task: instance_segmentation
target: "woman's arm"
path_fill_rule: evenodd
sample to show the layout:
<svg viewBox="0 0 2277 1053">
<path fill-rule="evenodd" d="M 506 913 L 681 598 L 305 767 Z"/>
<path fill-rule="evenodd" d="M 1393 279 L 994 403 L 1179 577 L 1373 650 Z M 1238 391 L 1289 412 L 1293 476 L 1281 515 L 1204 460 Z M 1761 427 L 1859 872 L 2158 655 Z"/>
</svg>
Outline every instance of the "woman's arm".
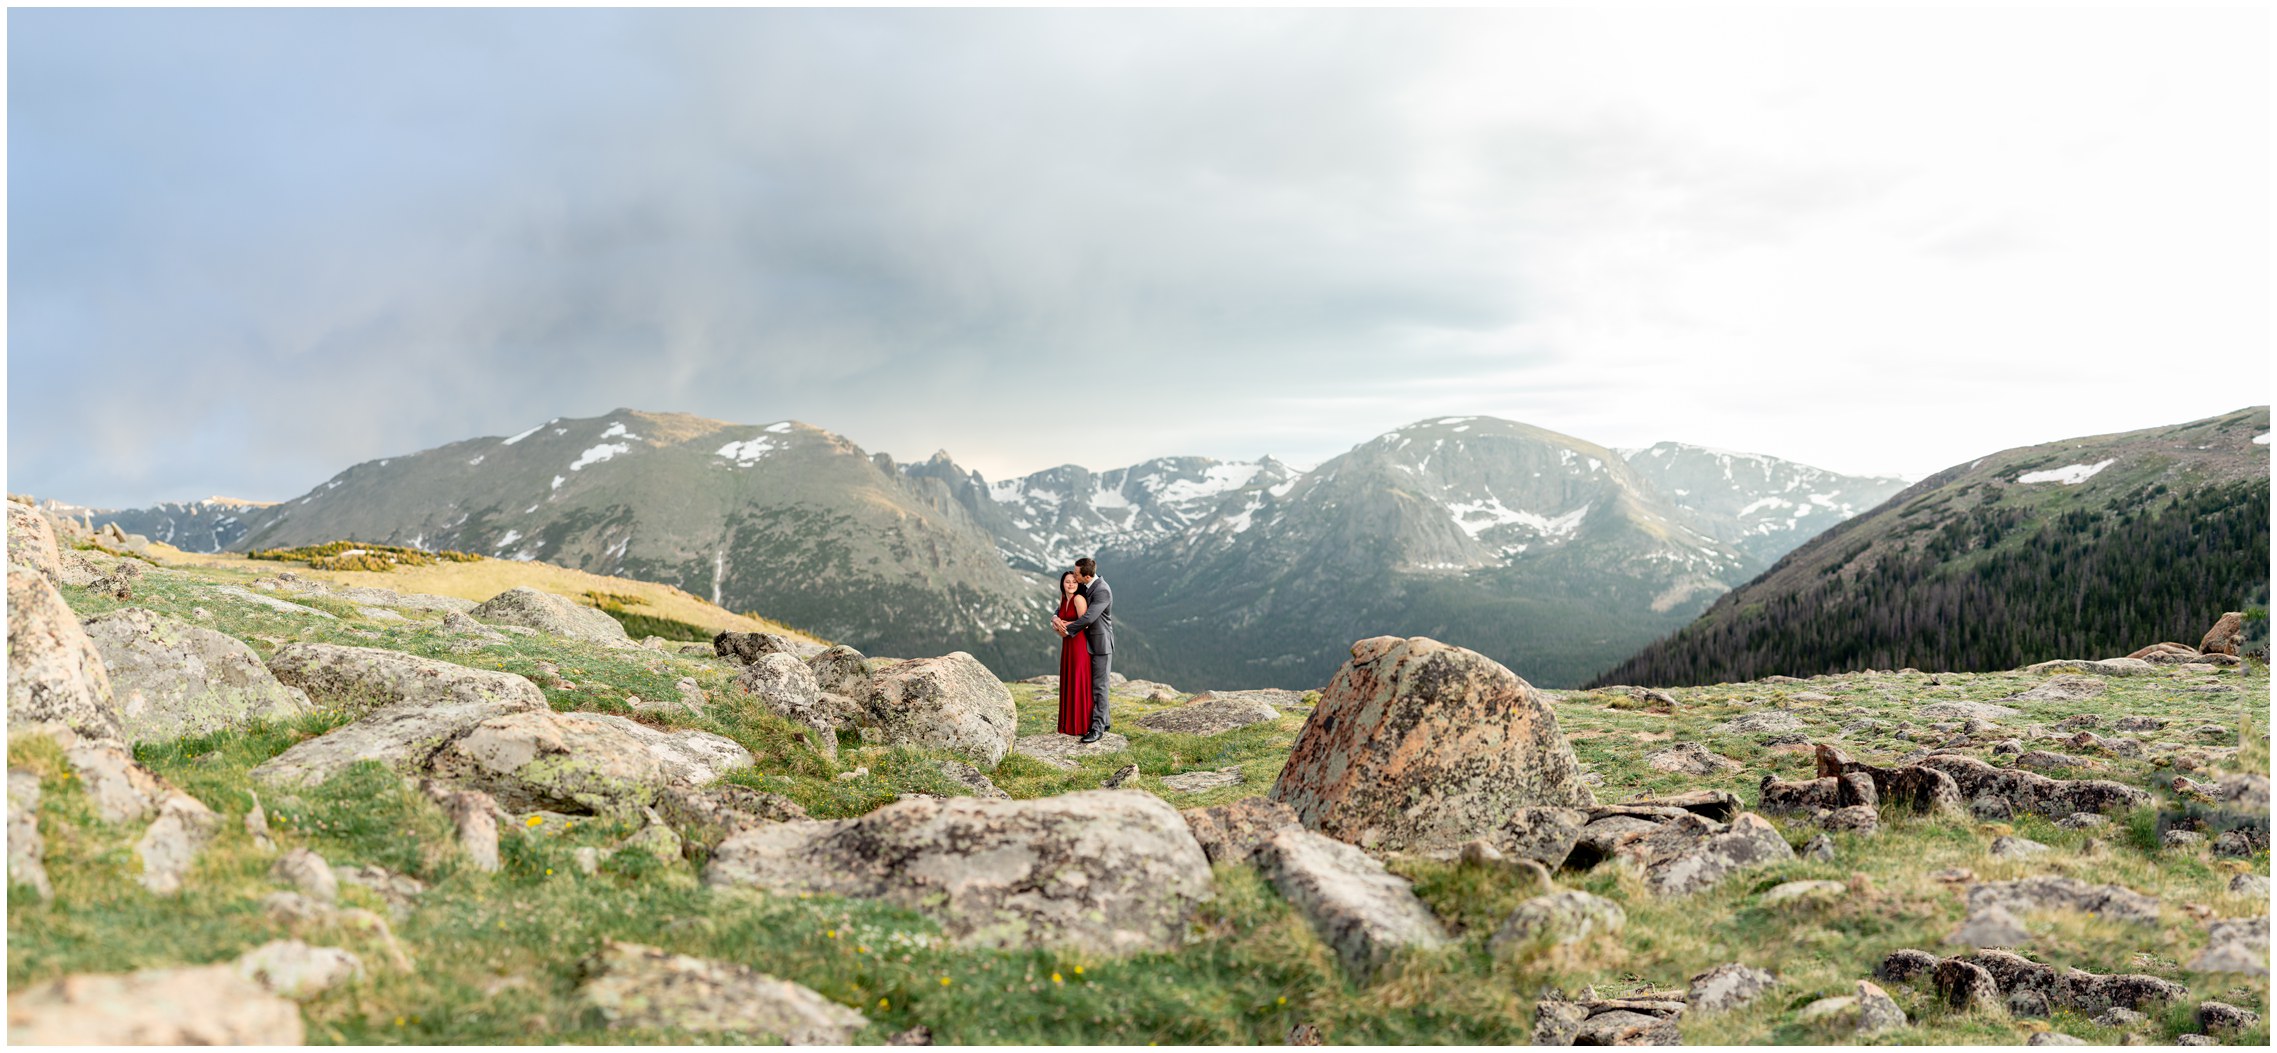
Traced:
<svg viewBox="0 0 2277 1053">
<path fill-rule="evenodd" d="M 1079 618 L 1083 616 L 1088 606 L 1087 600 L 1082 595 L 1072 596 L 1075 615 Z"/>
</svg>

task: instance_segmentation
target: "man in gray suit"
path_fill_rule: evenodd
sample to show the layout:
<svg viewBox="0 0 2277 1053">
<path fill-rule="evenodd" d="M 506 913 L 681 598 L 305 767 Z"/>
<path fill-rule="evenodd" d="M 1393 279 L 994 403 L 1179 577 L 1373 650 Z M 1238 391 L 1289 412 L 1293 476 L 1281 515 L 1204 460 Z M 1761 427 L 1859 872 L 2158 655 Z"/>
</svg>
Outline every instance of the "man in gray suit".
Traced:
<svg viewBox="0 0 2277 1053">
<path fill-rule="evenodd" d="M 1093 682 L 1093 707 L 1090 727 L 1078 742 L 1087 743 L 1098 741 L 1111 726 L 1109 714 L 1109 669 L 1112 655 L 1113 637 L 1111 608 L 1112 596 L 1108 583 L 1095 575 L 1096 564 L 1092 558 L 1086 557 L 1076 561 L 1074 568 L 1080 590 L 1087 603 L 1085 614 L 1071 621 L 1053 618 L 1053 628 L 1065 637 L 1084 632 L 1090 657 Z"/>
</svg>

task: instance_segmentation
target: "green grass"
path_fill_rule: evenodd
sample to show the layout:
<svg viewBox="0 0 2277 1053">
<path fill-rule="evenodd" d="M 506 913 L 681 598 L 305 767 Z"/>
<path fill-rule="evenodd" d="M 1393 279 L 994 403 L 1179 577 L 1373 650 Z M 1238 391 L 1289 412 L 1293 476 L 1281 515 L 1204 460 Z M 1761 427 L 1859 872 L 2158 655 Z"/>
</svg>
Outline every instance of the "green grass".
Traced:
<svg viewBox="0 0 2277 1053">
<path fill-rule="evenodd" d="M 361 954 L 368 976 L 306 1003 L 310 1040 L 329 1043 L 711 1042 L 720 1035 L 606 1032 L 576 1006 L 580 963 L 608 938 L 742 963 L 802 983 L 869 1015 L 866 1043 L 922 1023 L 943 1043 L 1278 1043 L 1296 1022 L 1313 1023 L 1331 1043 L 1525 1043 L 1543 992 L 1681 987 L 1692 973 L 1729 960 L 1772 970 L 1782 984 L 1753 1007 L 1683 1022 L 1688 1043 L 1847 1043 L 1847 1032 L 1794 1020 L 1802 1005 L 1849 989 L 1892 949 L 1937 950 L 1963 916 L 1959 889 L 1930 876 L 1960 866 L 1989 881 L 2051 872 L 2122 884 L 2160 897 L 2156 925 L 2068 915 L 2031 916 L 2033 957 L 2097 972 L 2146 972 L 2187 983 L 2193 994 L 2139 1030 L 2156 1041 L 2195 1029 L 2188 1010 L 2206 997 L 2269 1013 L 2266 978 L 2191 974 L 2185 967 L 2206 940 L 2195 906 L 2225 917 L 2263 912 L 2267 905 L 2225 891 L 2232 873 L 2269 873 L 2267 854 L 2240 861 L 2158 849 L 2152 809 L 2119 818 L 2101 833 L 2066 830 L 2036 815 L 1999 823 L 1887 813 L 1879 837 L 1837 836 L 1834 863 L 1797 861 L 1746 872 L 1692 898 L 1654 900 L 1634 876 L 1611 867 L 1557 874 L 1557 883 L 1619 900 L 1628 927 L 1569 947 L 1494 957 L 1486 942 L 1512 907 L 1540 890 L 1519 870 L 1404 859 L 1392 863 L 1460 940 L 1450 949 L 1399 961 L 1368 986 L 1355 985 L 1301 917 L 1247 866 L 1218 867 L 1214 893 L 1179 950 L 1111 960 L 1070 953 L 974 951 L 945 946 L 927 918 L 873 903 L 705 889 L 694 865 L 623 853 L 591 877 L 577 873 L 575 849 L 612 846 L 632 828 L 601 818 L 506 832 L 496 875 L 464 866 L 440 811 L 393 775 L 366 765 L 297 795 L 262 795 L 278 843 L 409 873 L 432 887 L 394 931 L 416 968 L 398 972 L 373 934 L 320 925 L 297 935 Z M 345 718 L 325 713 L 137 749 L 144 763 L 223 814 L 222 831 L 176 899 L 145 894 L 131 845 L 141 831 L 100 823 L 49 740 L 12 738 L 9 763 L 40 775 L 53 902 L 10 896 L 8 979 L 18 985 L 73 973 L 224 960 L 292 930 L 261 912 L 260 897 L 280 887 L 243 828 L 250 767 Z M 860 815 L 905 793 L 961 794 L 933 750 L 869 746 L 847 733 L 835 760 L 816 753 L 802 731 L 732 690 L 725 661 L 521 636 L 478 650 L 432 630 L 432 615 L 401 622 L 284 613 L 211 591 L 248 573 L 168 570 L 147 575 L 135 603 L 188 619 L 194 607 L 265 655 L 295 640 L 378 646 L 533 677 L 556 709 L 631 713 L 625 697 L 675 698 L 674 681 L 691 676 L 712 695 L 704 716 L 639 719 L 723 733 L 751 749 L 758 763 L 731 780 L 792 798 L 819 819 Z M 1914 711 L 1927 701 L 2005 698 L 2040 678 L 1994 674 L 1836 677 L 1804 684 L 1736 684 L 1677 690 L 1673 713 L 1641 711 L 1618 695 L 1577 693 L 1556 703 L 1560 723 L 1606 800 L 1710 785 L 1753 801 L 1761 774 L 1808 777 L 1808 751 L 1720 730 L 1733 717 L 1785 704 L 1807 723 L 1806 735 L 1877 761 L 1943 741 Z M 1140 768 L 1134 785 L 1186 808 L 1266 793 L 1306 712 L 1220 736 L 1158 735 L 1138 727 L 1135 718 L 1170 705 L 1115 699 L 1115 723 L 1132 747 L 1065 770 L 1009 755 L 991 777 L 1016 798 L 1088 789 L 1129 763 Z M 2168 717 L 2141 760 L 2102 758 L 2092 775 L 2154 788 L 2207 749 L 2187 733 L 2204 722 L 2240 727 L 2243 749 L 2216 769 L 2267 771 L 2264 666 L 2243 675 L 2160 674 L 2111 681 L 2107 693 L 2075 704 L 2021 703 L 2018 724 L 2088 714 Z M 2045 1026 L 2106 1043 L 2121 1036 L 2067 1011 L 2046 1022 L 1947 1013 L 1923 990 L 1887 984 L 1916 1026 L 1879 1037 L 1882 1043 L 2014 1043 Z M 1653 771 L 1646 754 L 1689 739 L 1745 765 L 1707 778 Z M 1852 892 L 1832 901 L 1766 910 L 1762 893 L 1797 878 L 1849 881 Z M 1057 715 L 1050 690 L 1011 684 L 1022 735 L 1050 731 Z M 1166 791 L 1161 776 L 1231 765 L 1245 782 L 1195 795 Z M 2043 841 L 2057 851 L 2033 861 L 1992 860 L 1984 847 L 2003 832 Z M 78 589 L 64 590 L 83 615 L 123 605 Z M 368 889 L 343 887 L 345 902 L 386 913 Z M 1795 844 L 1811 834 L 1804 823 L 1775 820 Z M 1883 725 L 1836 737 L 1843 726 L 1867 717 Z M 2263 1041 L 2265 1027 L 2228 1041 Z"/>
</svg>

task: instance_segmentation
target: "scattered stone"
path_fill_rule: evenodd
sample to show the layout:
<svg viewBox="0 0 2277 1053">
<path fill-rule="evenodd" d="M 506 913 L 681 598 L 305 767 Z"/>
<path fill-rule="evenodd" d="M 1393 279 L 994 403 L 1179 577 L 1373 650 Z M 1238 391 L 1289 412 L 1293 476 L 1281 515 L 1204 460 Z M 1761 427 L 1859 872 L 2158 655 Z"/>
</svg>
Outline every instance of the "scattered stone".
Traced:
<svg viewBox="0 0 2277 1053">
<path fill-rule="evenodd" d="M 1786 710 L 1770 709 L 1747 714 L 1716 726 L 1715 732 L 1721 734 L 1769 734 L 1803 731 L 1805 726 L 1801 718 Z"/>
<path fill-rule="evenodd" d="M 2176 1046 L 2210 1046 L 2219 1044 L 2213 1039 L 2205 1034 L 2183 1034 L 2176 1037 L 2175 1042 Z"/>
<path fill-rule="evenodd" d="M 1133 764 L 1126 764 L 1102 780 L 1101 787 L 1109 789 L 1118 788 L 1136 779 L 1139 775 L 1138 765 Z"/>
<path fill-rule="evenodd" d="M 1561 1000 L 1547 1000 L 1537 1003 L 1535 1027 L 1532 1036 L 1532 1044 L 1539 1046 L 1570 1046 L 1576 1044 L 1582 1024 L 1588 1019 L 1589 1012 L 1586 1006 Z"/>
<path fill-rule="evenodd" d="M 572 851 L 573 866 L 584 876 L 594 876 L 597 872 L 601 858 L 599 849 L 594 846 L 581 846 Z"/>
<path fill-rule="evenodd" d="M 1990 905 L 1972 909 L 1960 927 L 1947 937 L 1948 943 L 1971 947 L 2013 947 L 2022 945 L 2030 939 L 2030 933 L 2012 911 L 1998 905 Z"/>
<path fill-rule="evenodd" d="M 1490 940 L 1490 946 L 1498 953 L 1539 944 L 1564 945 L 1581 941 L 1594 933 L 1616 933 L 1624 927 L 1627 915 L 1620 905 L 1610 900 L 1580 891 L 1562 891 L 1534 897 L 1519 904 L 1505 920 Z"/>
<path fill-rule="evenodd" d="M 683 852 L 683 841 L 679 834 L 656 813 L 653 808 L 646 811 L 644 824 L 636 831 L 611 847 L 610 854 L 628 851 L 644 852 L 662 862 L 675 863 L 681 859 Z"/>
<path fill-rule="evenodd" d="M 2233 876 L 2228 886 L 2228 890 L 2231 894 L 2261 897 L 2269 896 L 2271 889 L 2268 877 L 2254 874 L 2238 874 Z"/>
<path fill-rule="evenodd" d="M 1813 836 L 1806 844 L 1799 854 L 1803 859 L 1822 862 L 1832 862 L 1837 856 L 1830 836 L 1824 832 Z"/>
<path fill-rule="evenodd" d="M 1659 896 L 1686 895 L 1710 887 L 1739 870 L 1795 858 L 1792 849 L 1769 822 L 1751 812 L 1736 816 L 1729 829 L 1686 844 L 1682 839 L 1670 846 L 1650 845 L 1650 837 L 1631 844 L 1646 847 L 1642 860 L 1647 886 Z"/>
<path fill-rule="evenodd" d="M 732 835 L 778 822 L 808 819 L 807 812 L 790 798 L 741 786 L 724 784 L 697 790 L 674 788 L 660 793 L 654 807 L 691 842 L 708 850 Z"/>
<path fill-rule="evenodd" d="M 1180 813 L 1211 864 L 1249 862 L 1257 848 L 1281 829 L 1298 825 L 1295 814 L 1287 805 L 1261 797 L 1251 797 L 1212 807 L 1187 809 Z"/>
<path fill-rule="evenodd" d="M 1738 963 L 1725 963 L 1693 976 L 1689 979 L 1687 1003 L 1689 1011 L 1697 1013 L 1717 1013 L 1739 1008 L 1751 1003 L 1778 983 L 1771 973 Z"/>
<path fill-rule="evenodd" d="M 1529 805 L 1587 806 L 1595 802 L 1551 709 L 1530 684 L 1483 655 L 1422 637 L 1386 637 L 1356 642 L 1301 730 L 1269 796 L 1290 805 L 1306 827 L 1366 848 L 1397 849 L 1448 848 L 1492 830 L 1516 808 Z"/>
<path fill-rule="evenodd" d="M 1947 701 L 1924 705 L 1917 710 L 1917 716 L 1927 720 L 1960 720 L 1973 719 L 1994 723 L 2006 718 L 2020 716 L 2021 712 L 2010 707 L 1989 703 L 1962 701 Z"/>
<path fill-rule="evenodd" d="M 2167 726 L 2168 721 L 2162 718 L 2136 715 L 2119 718 L 2114 724 L 2115 730 L 2132 732 L 2157 731 Z"/>
<path fill-rule="evenodd" d="M 2025 838 L 2014 836 L 2001 836 L 1995 838 L 1989 848 L 1989 854 L 1997 858 L 2022 859 L 2031 858 L 2053 850 L 2048 845 Z"/>
<path fill-rule="evenodd" d="M 2111 825 L 2108 817 L 2096 813 L 2084 812 L 2076 812 L 2057 821 L 2055 825 L 2062 828 L 2075 830 L 2098 829 Z"/>
<path fill-rule="evenodd" d="M 837 781 L 846 782 L 856 781 L 869 775 L 869 769 L 865 766 L 860 766 L 850 770 L 839 772 L 835 777 Z"/>
<path fill-rule="evenodd" d="M 769 1037 L 794 1045 L 848 1045 L 868 1021 L 860 1012 L 839 1004 L 806 987 L 737 964 L 696 958 L 642 945 L 609 940 L 585 966 L 585 978 L 578 990 L 579 1001 L 599 1012 L 610 1028 L 715 1032 Z"/>
<path fill-rule="evenodd" d="M 2167 849 L 2188 851 L 2193 850 L 2207 843 L 2204 834 L 2195 831 L 2178 829 L 2168 829 L 2161 834 L 2161 846 Z"/>
<path fill-rule="evenodd" d="M 1197 771 L 1162 777 L 1160 781 L 1165 788 L 1182 793 L 1195 793 L 1239 784 L 1246 778 L 1239 766 L 1230 766 L 1216 771 Z"/>
<path fill-rule="evenodd" d="M 973 796 L 995 799 L 1009 799 L 1009 795 L 993 783 L 986 774 L 970 764 L 952 759 L 943 761 L 940 767 L 943 774 L 969 790 Z M 1131 769 L 1135 774 L 1135 765 Z"/>
<path fill-rule="evenodd" d="M 1120 753 L 1130 749 L 1129 739 L 1119 733 L 1107 732 L 1097 741 L 1087 744 L 1079 742 L 1076 736 L 1048 732 L 1019 738 L 1012 744 L 1012 751 L 1027 756 L 1064 771 L 1075 770 L 1081 758 Z"/>
<path fill-rule="evenodd" d="M 920 1024 L 908 1028 L 889 1037 L 886 1044 L 896 1046 L 930 1046 L 934 1044 L 931 1030 L 928 1026 Z"/>
<path fill-rule="evenodd" d="M 2101 695 L 2107 690 L 2107 681 L 2102 677 L 2074 674 L 2060 674 L 2050 678 L 2030 689 L 2010 697 L 2007 701 L 2074 702 Z M 2080 715 L 2076 720 L 2090 715 Z"/>
<path fill-rule="evenodd" d="M 2100 1026 L 2118 1029 L 2124 1029 L 2139 1026 L 2147 1022 L 2148 1018 L 2145 1014 L 2123 1007 L 2114 1006 L 2093 1017 L 2092 1022 Z"/>
<path fill-rule="evenodd" d="M 2199 1004 L 2196 1010 L 2196 1019 L 2201 1031 L 2211 1034 L 2222 1030 L 2239 1030 L 2249 1027 L 2260 1020 L 2259 1014 L 2237 1006 L 2217 1001 L 2206 1001 Z"/>
<path fill-rule="evenodd" d="M 2108 676 L 2129 676 L 2142 675 L 2154 672 L 2158 668 L 2151 663 L 2138 659 L 2115 658 L 2097 661 L 2070 659 L 2061 659 L 2039 663 L 2026 667 L 2025 673 L 2040 675 L 2063 672 L 2084 673 Z"/>
<path fill-rule="evenodd" d="M 1949 1008 L 1959 1011 L 1995 1011 L 2004 1004 L 1992 974 L 1979 965 L 1958 959 L 1943 959 L 1930 972 L 1936 990 Z"/>
<path fill-rule="evenodd" d="M 338 882 L 331 867 L 323 857 L 308 848 L 295 848 L 285 853 L 271 868 L 271 876 L 290 885 L 313 900 L 326 904 L 336 903 L 338 898 Z"/>
<path fill-rule="evenodd" d="M 1712 752 L 1698 742 L 1686 742 L 1674 745 L 1666 749 L 1646 755 L 1645 762 L 1657 770 L 1696 775 L 1713 775 L 1743 767 L 1739 762 Z"/>
<path fill-rule="evenodd" d="M 2128 921 L 2156 922 L 2158 910 L 2158 900 L 2117 885 L 2094 885 L 2072 878 L 2056 876 L 2039 876 L 2013 881 L 1974 884 L 1967 890 L 1967 902 L 1972 913 L 1987 907 L 1999 906 L 2018 914 L 2044 910 L 2067 909 Z"/>
<path fill-rule="evenodd" d="M 489 794 L 474 790 L 460 790 L 431 780 L 424 787 L 427 794 L 452 821 L 462 848 L 474 869 L 487 873 L 499 871 L 498 821 L 508 814 Z"/>
<path fill-rule="evenodd" d="M 1870 981 L 1861 980 L 1857 983 L 1855 996 L 1860 1011 L 1856 1031 L 1861 1035 L 1869 1035 L 1906 1026 L 1907 1019 L 1903 1011 L 1885 990 Z"/>
<path fill-rule="evenodd" d="M 520 626 L 569 639 L 608 644 L 633 645 L 622 624 L 605 612 L 578 604 L 568 599 L 525 586 L 506 590 L 468 612 L 476 619 L 489 624 Z"/>
<path fill-rule="evenodd" d="M 1962 794 L 1972 797 L 1991 795 L 2007 799 L 2014 810 L 2058 817 L 2078 812 L 2105 812 L 2129 810 L 2150 803 L 2150 795 L 2140 789 L 2105 780 L 2059 780 L 2025 771 L 1995 768 L 1971 757 L 1952 754 L 1938 754 L 1923 758 L 1920 765 L 1948 774 Z"/>
<path fill-rule="evenodd" d="M 2079 1045 L 2089 1044 L 2086 1040 L 2060 1032 L 2046 1031 L 2033 1033 L 2026 1041 L 2026 1046 Z"/>
<path fill-rule="evenodd" d="M 883 744 L 945 748 L 962 754 L 986 769 L 993 769 L 1013 744 L 1018 719 L 1009 690 L 981 662 L 963 651 L 942 657 L 912 660 L 878 672 L 868 681 L 863 703 L 871 726 L 863 728 L 865 739 Z"/>
<path fill-rule="evenodd" d="M 1810 1024 L 1833 1021 L 1838 1018 L 1847 1017 L 1859 1010 L 1859 1000 L 1853 995 L 1840 995 L 1817 999 L 1805 1005 L 1797 1012 L 1796 1023 Z"/>
<path fill-rule="evenodd" d="M 2024 991 L 2039 995 L 2043 1009 L 2059 1007 L 2088 1013 L 2115 1005 L 2136 1009 L 2153 1002 L 2180 997 L 2188 992 L 2181 985 L 2147 975 L 2104 975 L 2048 966 L 2002 950 L 1983 950 L 1954 959 L 1982 969 L 1992 978 L 2000 991 L 2013 995 Z"/>
<path fill-rule="evenodd" d="M 1298 708 L 1307 705 L 1304 692 L 1292 690 L 1268 688 L 1262 689 L 1219 691 L 1206 691 L 1194 697 L 1193 702 L 1221 700 L 1261 701 L 1280 709 Z"/>
<path fill-rule="evenodd" d="M 304 1001 L 363 975 L 361 959 L 349 951 L 331 947 L 315 947 L 298 940 L 273 940 L 245 953 L 235 963 L 240 974 L 269 992 L 298 1001 Z"/>
<path fill-rule="evenodd" d="M 2199 972 L 2220 972 L 2267 975 L 2269 970 L 2269 921 L 2266 915 L 2245 918 L 2209 920 L 2207 947 L 2188 965 L 2191 970 Z"/>
<path fill-rule="evenodd" d="M 1874 978 L 1899 983 L 1905 983 L 1930 972 L 1940 960 L 1938 956 L 1921 950 L 1908 948 L 1891 952 L 1875 969 Z"/>
<path fill-rule="evenodd" d="M 58 723 L 78 734 L 96 740 L 118 740 L 123 736 L 120 711 L 101 655 L 51 581 L 37 571 L 10 564 L 7 601 L 8 719 L 11 730 L 44 723 Z"/>
<path fill-rule="evenodd" d="M 1450 941 L 1434 916 L 1414 894 L 1407 880 L 1392 874 L 1360 849 L 1299 826 L 1279 829 L 1257 849 L 1254 858 L 1260 870 L 1298 911 L 1306 916 L 1325 943 L 1336 950 L 1347 971 L 1363 983 L 1396 954 L 1406 948 L 1438 948 Z"/>
<path fill-rule="evenodd" d="M 180 891 L 183 879 L 218 830 L 220 823 L 219 816 L 197 799 L 181 792 L 169 792 L 159 803 L 156 817 L 135 846 L 143 864 L 142 885 L 154 894 L 171 895 Z"/>
<path fill-rule="evenodd" d="M 753 756 L 733 740 L 700 730 L 661 731 L 617 715 L 547 710 L 511 713 L 482 721 L 437 749 L 425 765 L 437 778 L 491 794 L 501 806 L 517 811 L 554 808 L 572 812 L 635 815 L 667 788 L 700 788 L 728 772 L 752 766 Z"/>
<path fill-rule="evenodd" d="M 128 974 L 76 974 L 43 983 L 11 987 L 8 1000 L 8 1040 L 11 1045 L 301 1045 L 305 1035 L 299 1007 L 243 976 L 234 962 L 193 967 L 145 970 Z"/>
<path fill-rule="evenodd" d="M 746 831 L 720 843 L 702 875 L 706 885 L 755 887 L 778 894 L 809 892 L 885 900 L 935 917 L 949 937 L 966 946 L 1009 948 L 1064 946 L 1111 953 L 1176 947 L 1194 908 L 1211 890 L 1208 862 L 1186 822 L 1161 799 L 1137 790 L 1091 790 L 1032 800 L 917 798 L 895 801 L 859 818 L 833 821 L 793 821 Z"/>
<path fill-rule="evenodd" d="M 2212 849 L 2216 856 L 2234 858 L 2246 858 L 2268 847 L 2265 831 L 2242 829 L 2225 830 L 2214 838 Z"/>
<path fill-rule="evenodd" d="M 135 606 L 92 617 L 82 625 L 100 653 L 121 713 L 123 733 L 129 743 L 168 740 L 204 734 L 256 720 L 283 719 L 310 711 L 311 703 L 305 692 L 279 683 L 250 647 L 230 636 Z"/>
<path fill-rule="evenodd" d="M 2041 771 L 2091 768 L 2097 766 L 2096 762 L 2088 758 L 2042 750 L 2030 750 L 2019 755 L 2014 762 L 2016 767 Z"/>
<path fill-rule="evenodd" d="M 1970 811 L 1978 819 L 1989 821 L 1997 821 L 2009 819 L 2013 814 L 2011 806 L 2005 798 L 1987 795 L 1976 798 L 1970 802 Z"/>
<path fill-rule="evenodd" d="M 1279 718 L 1279 710 L 1269 702 L 1247 695 L 1211 696 L 1182 706 L 1143 715 L 1135 721 L 1139 727 L 1158 732 L 1198 735 L 1214 735 L 1253 725 L 1271 722 Z"/>
<path fill-rule="evenodd" d="M 1293 1026 L 1286 1037 L 1285 1044 L 1294 1046 L 1307 1045 L 1323 1045 L 1323 1040 L 1318 1027 L 1310 1023 L 1300 1023 Z"/>
<path fill-rule="evenodd" d="M 428 887 L 416 878 L 373 864 L 334 864 L 330 869 L 339 885 L 350 885 L 366 889 L 377 895 L 386 903 L 391 915 L 399 919 L 408 917 L 416 905 L 417 899 Z"/>
<path fill-rule="evenodd" d="M 720 658 L 726 658 L 741 664 L 748 664 L 768 654 L 781 653 L 797 657 L 797 650 L 789 637 L 776 633 L 726 631 L 718 634 L 713 638 L 711 652 Z"/>
<path fill-rule="evenodd" d="M 53 894 L 52 884 L 44 866 L 44 842 L 38 826 L 38 818 L 41 789 L 37 773 L 20 769 L 10 769 L 7 774 L 8 823 L 6 836 L 8 881 L 12 885 L 27 885 L 35 890 L 40 899 L 51 899 Z M 22 507 L 10 502 L 11 558 L 15 541 L 13 534 L 16 523 L 15 509 Z"/>
<path fill-rule="evenodd" d="M 770 711 L 810 730 L 809 740 L 821 755 L 835 759 L 838 749 L 836 731 L 856 723 L 856 714 L 850 711 L 835 711 L 821 704 L 823 693 L 809 666 L 794 655 L 784 652 L 772 652 L 755 657 L 736 678 L 734 686 L 756 698 Z"/>
</svg>

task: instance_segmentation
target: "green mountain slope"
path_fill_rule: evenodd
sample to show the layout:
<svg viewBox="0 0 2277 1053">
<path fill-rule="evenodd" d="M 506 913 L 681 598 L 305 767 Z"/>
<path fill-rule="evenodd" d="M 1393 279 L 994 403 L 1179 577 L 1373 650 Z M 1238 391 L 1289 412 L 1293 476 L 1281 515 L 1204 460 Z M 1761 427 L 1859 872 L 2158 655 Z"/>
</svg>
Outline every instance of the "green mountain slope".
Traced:
<svg viewBox="0 0 2277 1053">
<path fill-rule="evenodd" d="M 1801 676 L 1868 668 L 1999 669 L 2059 657 L 2110 657 L 2160 639 L 2193 643 L 2222 612 L 2269 602 L 2269 408 L 2255 407 L 2178 426 L 2069 440 L 1997 453 L 1941 472 L 1801 546 L 1753 581 L 1719 599 L 1698 620 L 1601 674 L 1592 683 L 1702 684 L 1781 674 Z"/>
</svg>

